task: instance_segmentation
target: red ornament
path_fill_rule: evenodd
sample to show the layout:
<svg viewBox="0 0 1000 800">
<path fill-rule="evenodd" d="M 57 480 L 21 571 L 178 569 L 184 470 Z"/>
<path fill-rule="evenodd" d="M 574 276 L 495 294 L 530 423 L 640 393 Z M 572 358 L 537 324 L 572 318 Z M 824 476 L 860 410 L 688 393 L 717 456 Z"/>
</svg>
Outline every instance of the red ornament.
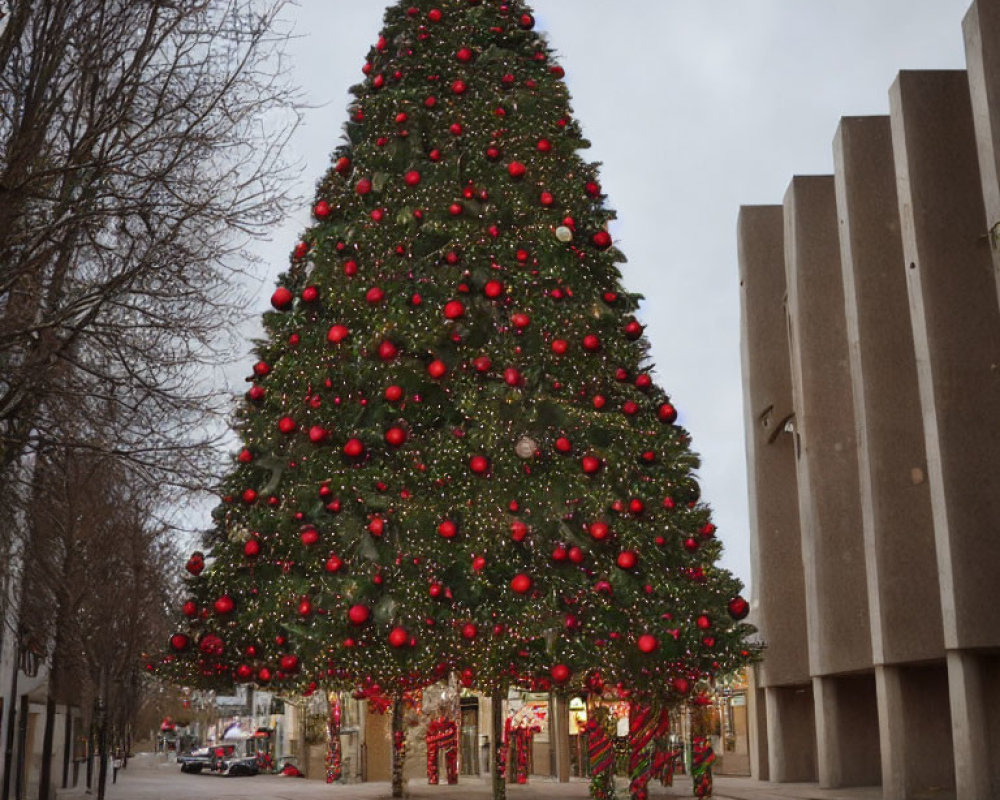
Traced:
<svg viewBox="0 0 1000 800">
<path fill-rule="evenodd" d="M 376 286 L 369 289 L 366 294 L 366 301 L 371 305 L 376 305 L 382 302 L 385 296 L 383 290 L 379 287 Z"/>
<path fill-rule="evenodd" d="M 520 329 L 527 327 L 532 320 L 528 314 L 521 312 L 516 312 L 511 315 L 511 321 L 514 326 Z"/>
<path fill-rule="evenodd" d="M 701 615 L 697 618 L 696 623 L 697 627 L 701 630 L 709 630 L 712 626 L 711 619 L 706 615 Z"/>
<path fill-rule="evenodd" d="M 687 694 L 690 688 L 689 682 L 685 678 L 679 677 L 674 679 L 670 682 L 673 689 L 680 694 L 685 695 Z"/>
<path fill-rule="evenodd" d="M 391 385 L 384 390 L 384 397 L 387 402 L 393 403 L 397 403 L 401 401 L 405 395 L 404 389 L 397 385 Z"/>
<path fill-rule="evenodd" d="M 550 673 L 553 681 L 559 684 L 567 682 L 571 678 L 572 673 L 569 667 L 564 664 L 556 664 L 551 668 Z"/>
<path fill-rule="evenodd" d="M 252 402 L 259 402 L 265 398 L 266 391 L 263 387 L 255 385 L 251 387 L 247 393 L 247 398 Z"/>
<path fill-rule="evenodd" d="M 255 490 L 251 489 L 246 489 L 242 495 L 242 499 L 244 503 L 251 504 L 255 502 L 258 498 L 258 494 Z"/>
<path fill-rule="evenodd" d="M 592 538 L 598 541 L 602 541 L 608 538 L 610 531 L 608 524 L 602 521 L 595 521 L 588 526 L 588 531 Z"/>
<path fill-rule="evenodd" d="M 699 528 L 699 534 L 704 538 L 712 538 L 717 530 L 716 526 L 712 522 L 708 522 Z"/>
<path fill-rule="evenodd" d="M 641 337 L 643 330 L 643 326 L 634 319 L 625 325 L 624 332 L 626 337 L 631 340 L 635 340 Z"/>
<path fill-rule="evenodd" d="M 511 177 L 515 179 L 520 179 L 526 174 L 527 170 L 524 164 L 515 161 L 510 163 L 508 166 L 508 172 Z"/>
<path fill-rule="evenodd" d="M 274 308 L 278 310 L 284 310 L 288 308 L 293 301 L 294 297 L 291 291 L 284 287 L 280 287 L 276 289 L 271 298 L 271 303 Z"/>
<path fill-rule="evenodd" d="M 378 353 L 381 360 L 386 361 L 392 361 L 398 354 L 398 349 L 395 344 L 387 340 L 383 340 L 378 347 Z"/>
<path fill-rule="evenodd" d="M 678 414 L 674 406 L 669 403 L 664 403 L 659 408 L 657 413 L 660 421 L 668 424 L 672 424 L 676 421 Z"/>
<path fill-rule="evenodd" d="M 467 85 L 464 81 L 460 80 L 456 80 L 452 83 L 451 88 L 452 92 L 457 95 L 463 95 L 467 90 Z"/>
<path fill-rule="evenodd" d="M 245 448 L 239 453 L 237 459 L 238 461 L 245 464 L 253 462 L 253 455 L 251 451 Z"/>
<path fill-rule="evenodd" d="M 407 186 L 415 187 L 421 183 L 421 176 L 419 172 L 414 170 L 412 170 L 405 173 L 404 177 L 404 181 Z"/>
<path fill-rule="evenodd" d="M 436 359 L 428 364 L 427 370 L 428 374 L 431 378 L 438 379 L 443 378 L 447 373 L 447 367 L 444 362 L 438 359 Z"/>
<path fill-rule="evenodd" d="M 575 564 L 581 564 L 585 559 L 585 553 L 579 546 L 571 546 L 568 552 L 568 556 L 570 561 Z"/>
<path fill-rule="evenodd" d="M 474 556 L 472 563 L 472 567 L 475 572 L 479 572 L 486 567 L 486 559 L 481 556 Z"/>
<path fill-rule="evenodd" d="M 511 531 L 512 539 L 516 542 L 520 542 L 525 539 L 529 531 L 529 527 L 523 522 L 519 520 L 516 520 L 511 523 Z"/>
<path fill-rule="evenodd" d="M 473 365 L 478 372 L 483 373 L 488 372 L 492 366 L 491 360 L 486 356 L 480 356 L 473 360 Z"/>
<path fill-rule="evenodd" d="M 257 673 L 257 681 L 264 684 L 268 683 L 272 678 L 272 673 L 270 669 L 266 667 L 261 667 Z"/>
<path fill-rule="evenodd" d="M 356 438 L 350 438 L 345 444 L 343 450 L 345 455 L 351 458 L 357 458 L 361 456 L 365 453 L 365 448 L 362 442 Z"/>
<path fill-rule="evenodd" d="M 303 291 L 301 295 L 303 302 L 312 303 L 319 299 L 319 289 L 315 286 L 308 286 Z"/>
<path fill-rule="evenodd" d="M 395 648 L 401 648 L 407 645 L 410 639 L 409 634 L 401 626 L 393 628 L 388 637 L 388 641 L 391 646 Z"/>
<path fill-rule="evenodd" d="M 197 616 L 198 612 L 197 604 L 192 600 L 188 600 L 183 604 L 182 611 L 184 615 L 190 618 Z"/>
<path fill-rule="evenodd" d="M 514 592 L 522 595 L 528 593 L 531 589 L 533 585 L 532 579 L 527 575 L 523 573 L 519 573 L 511 580 L 510 587 Z"/>
<path fill-rule="evenodd" d="M 297 672 L 299 668 L 299 657 L 293 654 L 284 654 L 280 660 L 280 664 L 282 672 L 289 674 Z"/>
<path fill-rule="evenodd" d="M 176 652 L 184 652 L 190 647 L 190 640 L 188 636 L 179 632 L 170 637 L 170 648 Z"/>
<path fill-rule="evenodd" d="M 342 559 L 335 555 L 330 555 L 325 564 L 325 570 L 330 573 L 336 573 L 343 567 L 343 563 Z"/>
<path fill-rule="evenodd" d="M 443 16 L 442 12 L 438 9 L 431 9 L 428 13 L 428 20 L 431 22 L 436 23 L 440 22 Z"/>
<path fill-rule="evenodd" d="M 581 465 L 584 473 L 592 475 L 597 473 L 601 469 L 602 465 L 601 460 L 593 456 L 585 456 L 581 461 Z"/>
<path fill-rule="evenodd" d="M 403 428 L 397 427 L 392 427 L 386 431 L 384 436 L 385 440 L 390 446 L 397 447 L 405 443 L 407 439 L 407 433 Z"/>
<path fill-rule="evenodd" d="M 447 539 L 451 539 L 455 537 L 458 531 L 457 526 L 452 520 L 445 520 L 440 523 L 438 527 L 438 533 L 443 537 Z"/>
<path fill-rule="evenodd" d="M 248 664 L 240 664 L 235 671 L 235 677 L 241 682 L 247 682 L 251 680 L 253 676 L 253 670 Z"/>
<path fill-rule="evenodd" d="M 461 124 L 456 122 L 451 124 L 449 128 L 450 133 L 455 136 L 459 136 L 463 133 L 464 129 Z M 435 158 L 431 160 L 436 160 Z"/>
<path fill-rule="evenodd" d="M 750 605 L 742 596 L 738 596 L 729 601 L 728 606 L 728 611 L 733 620 L 738 621 L 745 619 L 748 615 L 750 611 Z"/>
<path fill-rule="evenodd" d="M 559 452 L 564 453 L 569 453 L 572 449 L 572 445 L 569 439 L 565 437 L 559 437 L 555 442 L 555 447 Z"/>
<path fill-rule="evenodd" d="M 198 576 L 203 570 L 205 565 L 203 555 L 199 552 L 194 552 L 186 564 L 185 568 L 191 575 Z"/>
<path fill-rule="evenodd" d="M 592 238 L 592 242 L 598 249 L 606 249 L 610 247 L 612 243 L 612 238 L 608 232 L 602 230 L 594 234 Z"/>
<path fill-rule="evenodd" d="M 634 569 L 638 561 L 638 557 L 634 550 L 626 550 L 619 553 L 616 562 L 619 568 L 626 570 Z"/>
<path fill-rule="evenodd" d="M 349 329 L 343 325 L 338 324 L 331 327 L 328 332 L 327 338 L 330 343 L 339 343 L 349 336 Z"/>
<path fill-rule="evenodd" d="M 375 517 L 368 523 L 368 530 L 374 537 L 380 537 L 384 534 L 385 528 L 385 521 L 380 517 Z"/>
<path fill-rule="evenodd" d="M 551 207 L 555 203 L 555 199 L 552 193 L 547 191 L 543 191 L 540 196 L 539 200 L 541 205 L 547 207 Z"/>
<path fill-rule="evenodd" d="M 462 63 L 467 63 L 473 61 L 474 53 L 469 47 L 463 47 L 456 52 L 456 59 Z"/>
<path fill-rule="evenodd" d="M 324 200 L 320 200 L 314 207 L 313 212 L 316 217 L 321 219 L 327 217 L 331 212 L 331 208 L 328 202 Z"/>
<path fill-rule="evenodd" d="M 364 177 L 363 179 L 359 180 L 355 188 L 356 193 L 363 196 L 369 194 L 372 190 L 372 181 Z"/>
<path fill-rule="evenodd" d="M 656 651 L 659 646 L 659 641 L 655 636 L 648 634 L 643 634 L 637 638 L 637 646 L 640 651 L 645 654 L 650 654 Z"/>
<path fill-rule="evenodd" d="M 370 611 L 368 607 L 362 604 L 358 604 L 351 606 L 348 612 L 349 621 L 354 625 L 359 626 L 364 624 L 370 619 Z"/>
<path fill-rule="evenodd" d="M 522 377 L 520 373 L 516 368 L 509 367 L 504 370 L 504 380 L 507 385 L 514 387 L 520 386 L 522 383 Z"/>
<path fill-rule="evenodd" d="M 554 339 L 551 344 L 552 352 L 558 355 L 564 355 L 568 350 L 569 345 L 567 341 L 563 339 Z"/>
<path fill-rule="evenodd" d="M 308 547 L 316 544 L 319 540 L 320 536 L 318 531 L 314 525 L 305 525 L 300 530 L 300 540 L 302 544 Z"/>
<path fill-rule="evenodd" d="M 542 137 L 537 143 L 537 148 L 539 152 L 546 153 L 550 152 L 552 148 L 552 145 L 550 141 Z"/>
<path fill-rule="evenodd" d="M 313 612 L 311 601 L 307 598 L 302 598 L 298 604 L 297 609 L 298 616 L 307 617 Z"/>
<path fill-rule="evenodd" d="M 337 173 L 342 175 L 349 171 L 351 167 L 351 160 L 346 157 L 340 157 L 335 164 L 335 170 Z"/>
<path fill-rule="evenodd" d="M 503 294 L 504 288 L 503 284 L 500 281 L 492 280 L 486 283 L 483 290 L 486 297 L 491 299 L 495 299 L 499 297 Z"/>
<path fill-rule="evenodd" d="M 311 442 L 315 444 L 320 444 L 326 440 L 328 433 L 323 427 L 317 425 L 311 427 L 308 434 Z"/>
<path fill-rule="evenodd" d="M 444 309 L 444 316 L 448 319 L 452 320 L 461 318 L 465 312 L 465 306 L 459 301 L 453 300 L 445 304 Z"/>
<path fill-rule="evenodd" d="M 601 348 L 601 343 L 599 337 L 593 334 L 589 334 L 584 337 L 582 342 L 584 349 L 590 352 L 598 352 Z"/>
<path fill-rule="evenodd" d="M 478 634 L 478 630 L 476 625 L 472 623 L 467 623 L 462 626 L 461 633 L 462 637 L 467 640 L 474 640 Z"/>
<path fill-rule="evenodd" d="M 469 462 L 469 467 L 472 472 L 478 475 L 484 475 L 489 471 L 490 463 L 486 457 L 481 455 L 476 455 L 471 458 Z"/>
</svg>

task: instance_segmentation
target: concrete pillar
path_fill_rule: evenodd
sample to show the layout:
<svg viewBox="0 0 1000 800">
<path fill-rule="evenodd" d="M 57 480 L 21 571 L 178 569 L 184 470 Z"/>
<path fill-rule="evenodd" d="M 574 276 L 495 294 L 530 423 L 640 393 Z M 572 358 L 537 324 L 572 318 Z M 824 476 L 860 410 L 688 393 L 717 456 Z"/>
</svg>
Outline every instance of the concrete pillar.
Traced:
<svg viewBox="0 0 1000 800">
<path fill-rule="evenodd" d="M 941 659 L 945 656 L 935 546 L 916 365 L 910 319 L 889 116 L 843 118 L 834 141 L 835 178 L 846 317 L 858 453 L 861 508 L 871 625 L 872 653 L 875 664 Z"/>
<path fill-rule="evenodd" d="M 795 415 L 798 485 L 811 675 L 818 676 L 870 669 L 872 662 L 864 541 L 858 492 L 859 479 L 838 232 L 834 177 L 794 177 L 784 199 L 785 252 L 792 387 Z"/>
<path fill-rule="evenodd" d="M 997 755 L 996 748 L 992 746 L 990 734 L 989 706 L 986 701 L 986 687 L 978 656 L 969 652 L 952 651 L 947 657 L 953 729 L 957 797 L 970 800 L 993 800 L 1000 792 L 1000 785 L 995 784 L 991 754 Z"/>
<path fill-rule="evenodd" d="M 810 684 L 801 686 L 785 687 L 773 687 L 765 689 L 768 739 L 768 763 L 769 779 L 774 782 L 808 782 L 817 780 L 816 743 L 816 733 L 813 698 Z"/>
<path fill-rule="evenodd" d="M 785 288 L 783 214 L 781 206 L 742 207 L 737 221 L 741 295 L 741 340 L 745 426 L 749 490 L 754 619 L 767 646 L 767 656 L 758 668 L 759 687 L 807 683 L 810 679 L 808 653 L 802 645 L 807 636 L 802 555 L 793 436 L 789 433 L 793 412 L 787 329 L 784 312 Z"/>
<path fill-rule="evenodd" d="M 766 699 L 766 690 L 761 687 L 758 676 L 759 664 L 748 670 L 749 682 L 747 697 L 748 708 L 749 744 L 750 768 L 751 776 L 756 780 L 765 781 L 770 780 L 768 765 L 768 745 Z"/>
<path fill-rule="evenodd" d="M 979 161 L 985 206 L 987 228 L 991 233 L 991 244 L 997 289 L 1000 293 L 1000 4 L 993 0 L 975 0 L 963 22 L 973 116 L 978 147 Z"/>
<path fill-rule="evenodd" d="M 906 741 L 908 732 L 905 723 L 903 691 L 899 667 L 877 666 L 875 671 L 878 711 L 880 724 L 879 729 L 883 800 L 908 800 L 907 776 Z"/>
<path fill-rule="evenodd" d="M 568 783 L 570 778 L 570 751 L 568 698 L 557 694 L 553 698 L 551 720 L 551 736 L 555 757 L 556 776 L 560 783 Z"/>
<path fill-rule="evenodd" d="M 989 247 L 983 235 L 985 218 L 968 87 L 965 72 L 902 72 L 890 91 L 893 143 L 911 313 L 939 570 L 945 644 L 948 650 L 1000 646 L 1000 605 L 995 602 L 996 577 L 1000 566 L 1000 428 L 1000 317 Z"/>
</svg>

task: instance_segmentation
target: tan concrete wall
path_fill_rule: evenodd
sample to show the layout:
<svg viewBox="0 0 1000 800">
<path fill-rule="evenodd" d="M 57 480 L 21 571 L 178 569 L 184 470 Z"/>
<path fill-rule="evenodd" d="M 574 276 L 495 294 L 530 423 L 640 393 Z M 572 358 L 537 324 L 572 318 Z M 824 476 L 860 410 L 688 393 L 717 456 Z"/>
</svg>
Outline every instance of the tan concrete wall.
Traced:
<svg viewBox="0 0 1000 800">
<path fill-rule="evenodd" d="M 944 646 L 933 522 L 928 485 L 924 439 L 897 198 L 890 121 L 887 116 L 843 118 L 834 141 L 835 178 L 849 350 L 857 438 L 861 507 L 870 604 L 873 662 L 879 664 L 944 658 Z"/>
<path fill-rule="evenodd" d="M 864 544 L 858 491 L 859 479 L 840 256 L 834 180 L 832 176 L 793 177 L 784 201 L 785 251 L 792 386 L 795 417 L 800 519 L 802 539 L 810 669 L 813 676 L 870 669 L 872 661 Z"/>
<path fill-rule="evenodd" d="M 798 495 L 793 436 L 783 430 L 793 415 L 787 327 L 783 310 L 785 293 L 783 213 L 780 206 L 742 207 L 738 220 L 744 408 L 749 487 L 752 554 L 754 619 L 768 648 L 768 656 L 756 671 L 759 688 L 809 681 L 808 650 L 801 645 L 807 636 L 801 538 L 798 516 Z"/>
</svg>

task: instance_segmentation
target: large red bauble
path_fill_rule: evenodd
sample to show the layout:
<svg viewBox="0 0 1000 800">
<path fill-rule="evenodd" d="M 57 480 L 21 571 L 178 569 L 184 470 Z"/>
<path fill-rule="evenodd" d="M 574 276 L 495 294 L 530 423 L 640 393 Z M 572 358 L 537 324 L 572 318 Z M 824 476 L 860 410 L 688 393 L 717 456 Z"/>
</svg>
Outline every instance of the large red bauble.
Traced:
<svg viewBox="0 0 1000 800">
<path fill-rule="evenodd" d="M 504 380 L 507 385 L 514 387 L 521 385 L 522 381 L 522 377 L 520 373 L 516 368 L 509 367 L 504 370 Z"/>
<path fill-rule="evenodd" d="M 535 21 L 532 15 L 527 13 L 521 15 L 519 22 L 521 28 L 526 30 L 530 30 L 535 26 Z"/>
<path fill-rule="evenodd" d="M 253 670 L 248 664 L 240 664 L 235 671 L 235 676 L 240 682 L 249 682 L 253 676 Z"/>
<path fill-rule="evenodd" d="M 580 547 L 573 545 L 568 552 L 568 556 L 570 561 L 575 564 L 581 564 L 585 559 L 585 553 Z"/>
<path fill-rule="evenodd" d="M 527 170 L 524 164 L 515 161 L 510 163 L 508 166 L 508 172 L 511 177 L 516 179 L 520 179 L 526 174 Z"/>
<path fill-rule="evenodd" d="M 328 202 L 324 200 L 322 200 L 315 204 L 313 212 L 317 218 L 326 218 L 331 213 L 331 208 Z"/>
<path fill-rule="evenodd" d="M 592 241 L 595 246 L 600 249 L 606 249 L 612 245 L 612 238 L 608 232 L 603 230 L 593 234 Z"/>
<path fill-rule="evenodd" d="M 456 58 L 459 62 L 466 63 L 472 61 L 474 54 L 472 50 L 467 47 L 463 47 L 456 52 Z"/>
<path fill-rule="evenodd" d="M 330 555 L 325 564 L 325 570 L 330 573 L 336 573 L 342 568 L 343 562 L 341 558 L 336 555 Z"/>
<path fill-rule="evenodd" d="M 473 558 L 472 567 L 475 572 L 479 572 L 486 567 L 486 559 L 481 556 L 477 556 Z"/>
<path fill-rule="evenodd" d="M 562 545 L 558 545 L 553 551 L 551 557 L 553 561 L 560 562 L 566 561 L 568 557 L 568 553 L 566 547 Z"/>
<path fill-rule="evenodd" d="M 555 442 L 555 446 L 556 450 L 562 453 L 569 453 L 572 449 L 572 445 L 569 439 L 565 437 L 560 437 Z"/>
<path fill-rule="evenodd" d="M 349 337 L 349 330 L 345 325 L 336 324 L 329 329 L 327 338 L 330 343 L 338 343 Z"/>
<path fill-rule="evenodd" d="M 205 565 L 204 562 L 204 558 L 200 552 L 196 552 L 191 556 L 186 564 L 186 569 L 191 575 L 198 576 L 203 570 Z"/>
<path fill-rule="evenodd" d="M 379 287 L 376 286 L 369 289 L 366 294 L 366 302 L 372 305 L 376 305 L 382 302 L 385 296 L 383 290 Z"/>
<path fill-rule="evenodd" d="M 699 534 L 704 538 L 712 538 L 717 529 L 715 525 L 710 522 L 706 522 L 699 530 Z"/>
<path fill-rule="evenodd" d="M 552 352 L 558 355 L 564 355 L 567 351 L 569 346 L 567 341 L 563 339 L 554 339 L 551 344 Z"/>
<path fill-rule="evenodd" d="M 685 678 L 679 677 L 672 679 L 671 684 L 672 688 L 677 692 L 681 694 L 687 694 L 690 688 L 689 682 Z"/>
<path fill-rule="evenodd" d="M 263 387 L 255 385 L 250 388 L 247 393 L 247 398 L 252 402 L 258 402 L 264 399 L 266 391 Z"/>
<path fill-rule="evenodd" d="M 452 300 L 444 305 L 444 316 L 448 319 L 452 320 L 461 318 L 465 312 L 465 307 L 460 301 Z"/>
<path fill-rule="evenodd" d="M 245 464 L 253 462 L 253 453 L 248 449 L 244 448 L 238 455 L 238 461 Z"/>
<path fill-rule="evenodd" d="M 660 421 L 669 424 L 673 424 L 676 420 L 678 415 L 674 406 L 669 403 L 664 403 L 659 408 L 657 413 Z"/>
<path fill-rule="evenodd" d="M 480 356 L 473 360 L 473 365 L 478 372 L 483 373 L 488 372 L 492 366 L 492 361 L 486 356 Z"/>
<path fill-rule="evenodd" d="M 638 557 L 634 550 L 626 550 L 619 553 L 616 562 L 619 568 L 626 570 L 634 569 L 638 561 Z"/>
<path fill-rule="evenodd" d="M 264 377 L 268 375 L 271 370 L 270 365 L 263 361 L 259 361 L 254 365 L 253 370 L 256 376 L 260 377 Z"/>
<path fill-rule="evenodd" d="M 479 475 L 484 475 L 489 471 L 490 465 L 489 459 L 481 455 L 476 455 L 471 458 L 469 462 L 469 467 L 472 472 Z"/>
<path fill-rule="evenodd" d="M 556 664 L 551 668 L 550 673 L 553 681 L 560 684 L 564 683 L 570 679 L 572 673 L 569 667 L 563 664 Z"/>
<path fill-rule="evenodd" d="M 512 539 L 516 542 L 520 542 L 525 539 L 529 531 L 528 525 L 519 520 L 516 520 L 511 523 L 511 531 Z"/>
<path fill-rule="evenodd" d="M 232 612 L 235 606 L 233 599 L 229 595 L 224 595 L 215 600 L 214 604 L 214 608 L 217 614 L 227 614 Z"/>
<path fill-rule="evenodd" d="M 370 193 L 372 189 L 372 182 L 366 178 L 362 178 L 356 185 L 356 192 L 360 195 L 366 195 Z"/>
<path fill-rule="evenodd" d="M 242 498 L 245 503 L 251 504 L 255 502 L 258 498 L 258 494 L 255 490 L 251 489 L 247 489 L 242 493 Z"/>
<path fill-rule="evenodd" d="M 596 198 L 601 194 L 601 188 L 599 184 L 593 181 L 588 181 L 585 185 L 585 191 L 588 196 Z"/>
<path fill-rule="evenodd" d="M 485 149 L 485 154 L 488 159 L 492 161 L 497 161 L 501 157 L 502 153 L 498 147 L 494 146 L 490 146 Z"/>
<path fill-rule="evenodd" d="M 397 385 L 391 385 L 385 389 L 384 397 L 387 402 L 396 403 L 402 400 L 405 394 L 403 388 Z"/>
<path fill-rule="evenodd" d="M 192 600 L 187 600 L 183 605 L 182 610 L 185 616 L 189 617 L 189 618 L 197 616 L 198 612 L 198 608 L 196 602 Z"/>
<path fill-rule="evenodd" d="M 414 170 L 412 170 L 405 173 L 404 178 L 404 182 L 409 186 L 414 187 L 420 184 L 421 180 L 421 176 L 419 172 Z"/>
<path fill-rule="evenodd" d="M 629 416 L 633 416 L 639 412 L 639 408 L 638 404 L 633 401 L 629 400 L 624 403 L 622 409 L 625 414 Z"/>
<path fill-rule="evenodd" d="M 738 596 L 729 601 L 728 606 L 728 610 L 730 615 L 734 620 L 739 621 L 747 617 L 750 611 L 750 605 L 742 596 Z"/>
<path fill-rule="evenodd" d="M 637 638 L 637 646 L 640 652 L 647 654 L 653 653 L 658 649 L 659 645 L 658 639 L 654 636 L 650 634 L 643 634 Z"/>
<path fill-rule="evenodd" d="M 635 320 L 631 320 L 624 328 L 624 333 L 627 338 L 631 340 L 636 340 L 643 334 L 643 326 Z"/>
<path fill-rule="evenodd" d="M 500 281 L 492 280 L 486 283 L 483 290 L 486 297 L 491 299 L 495 299 L 499 297 L 503 294 L 504 288 L 503 284 Z"/>
<path fill-rule="evenodd" d="M 443 520 L 438 527 L 438 533 L 443 537 L 447 539 L 454 538 L 457 534 L 457 526 L 452 520 Z"/>
<path fill-rule="evenodd" d="M 177 652 L 183 652 L 187 650 L 191 644 L 188 636 L 181 633 L 173 635 L 170 639 L 170 645 L 173 650 Z"/>
<path fill-rule="evenodd" d="M 527 575 L 523 573 L 520 573 L 511 580 L 510 587 L 516 593 L 521 594 L 525 594 L 531 590 L 533 583 L 531 578 Z"/>
<path fill-rule="evenodd" d="M 538 140 L 538 141 L 536 146 L 539 152 L 547 153 L 551 151 L 552 147 L 551 143 L 548 139 L 542 138 Z"/>
<path fill-rule="evenodd" d="M 585 474 L 594 474 L 601 470 L 602 464 L 601 460 L 593 456 L 585 456 L 581 461 L 581 465 Z"/>
<path fill-rule="evenodd" d="M 319 540 L 320 536 L 318 530 L 312 525 L 304 525 L 300 531 L 300 540 L 304 546 L 311 546 L 316 544 Z"/>
<path fill-rule="evenodd" d="M 701 615 L 697 618 L 696 623 L 697 627 L 701 630 L 709 630 L 712 626 L 711 619 L 706 615 Z"/>
<path fill-rule="evenodd" d="M 257 681 L 265 684 L 269 682 L 272 678 L 272 674 L 271 670 L 267 667 L 261 667 L 257 673 Z"/>
<path fill-rule="evenodd" d="M 443 16 L 442 12 L 438 9 L 431 9 L 428 13 L 428 20 L 435 23 L 440 22 Z"/>
<path fill-rule="evenodd" d="M 327 436 L 327 431 L 319 425 L 315 426 L 312 426 L 309 431 L 309 440 L 315 444 L 319 444 L 326 440 Z"/>
<path fill-rule="evenodd" d="M 584 349 L 591 352 L 595 352 L 601 350 L 601 343 L 599 337 L 593 334 L 588 334 L 583 339 L 583 345 Z"/>
<path fill-rule="evenodd" d="M 340 157 L 335 164 L 335 170 L 337 173 L 342 175 L 351 169 L 351 160 L 346 157 Z"/>
<path fill-rule="evenodd" d="M 307 598 L 302 598 L 297 607 L 297 611 L 299 615 L 304 617 L 309 616 L 313 611 L 311 601 Z"/>
<path fill-rule="evenodd" d="M 384 534 L 385 528 L 385 521 L 380 517 L 375 517 L 368 523 L 368 529 L 371 534 L 376 537 L 380 537 Z"/>
<path fill-rule="evenodd" d="M 588 526 L 588 531 L 592 538 L 598 541 L 602 541 L 606 539 L 610 532 L 608 524 L 602 521 L 595 521 Z"/>
<path fill-rule="evenodd" d="M 452 203 L 449 207 L 449 213 L 453 216 L 458 216 L 462 215 L 464 209 L 462 205 L 456 202 L 457 203 Z"/>
<path fill-rule="evenodd" d="M 207 655 L 211 655 L 215 656 L 222 655 L 225 649 L 224 643 L 221 637 L 216 634 L 209 633 L 203 636 L 199 642 L 199 649 Z"/>
<path fill-rule="evenodd" d="M 291 291 L 284 287 L 278 287 L 272 295 L 271 302 L 272 306 L 276 309 L 281 310 L 287 309 L 291 304 L 293 300 L 293 295 Z"/>
<path fill-rule="evenodd" d="M 378 352 L 380 359 L 384 361 L 392 361 L 398 354 L 398 349 L 396 345 L 390 341 L 384 340 L 379 344 Z"/>
<path fill-rule="evenodd" d="M 652 385 L 652 379 L 648 374 L 644 373 L 637 376 L 635 380 L 635 385 L 637 389 L 644 390 L 650 388 Z"/>
<path fill-rule="evenodd" d="M 548 207 L 552 206 L 555 202 L 554 196 L 551 192 L 545 191 L 541 193 L 539 202 L 543 206 Z"/>
<path fill-rule="evenodd" d="M 522 329 L 526 327 L 530 324 L 531 320 L 530 316 L 528 314 L 521 312 L 516 312 L 511 315 L 511 323 L 517 328 Z"/>
<path fill-rule="evenodd" d="M 284 654 L 280 660 L 280 666 L 282 671 L 289 674 L 294 673 L 299 669 L 299 657 L 293 654 Z"/>
<path fill-rule="evenodd" d="M 358 604 L 351 606 L 348 612 L 348 617 L 351 623 L 357 626 L 365 624 L 370 619 L 370 611 L 368 607 L 362 604 Z"/>
<path fill-rule="evenodd" d="M 467 623 L 462 626 L 461 633 L 462 637 L 468 640 L 474 640 L 478 634 L 477 626 L 472 623 Z"/>
<path fill-rule="evenodd" d="M 364 454 L 365 450 L 363 443 L 358 438 L 350 438 L 345 444 L 343 450 L 344 454 L 349 457 L 354 458 L 360 457 Z"/>
<path fill-rule="evenodd" d="M 289 434 L 295 431 L 297 426 L 294 420 L 287 416 L 279 419 L 278 427 L 281 433 L 285 434 Z"/>
<path fill-rule="evenodd" d="M 395 648 L 401 648 L 407 645 L 409 641 L 409 634 L 401 626 L 393 628 L 388 637 L 388 641 L 391 646 Z"/>
<path fill-rule="evenodd" d="M 637 498 L 632 498 L 629 503 L 629 511 L 634 514 L 639 514 L 643 513 L 645 509 L 645 505 L 643 501 Z"/>
<path fill-rule="evenodd" d="M 443 377 L 447 374 L 447 367 L 445 363 L 439 359 L 435 359 L 428 364 L 427 368 L 427 372 L 430 377 L 435 379 L 439 379 Z"/>
<path fill-rule="evenodd" d="M 397 427 L 392 427 L 386 431 L 384 436 L 385 440 L 390 446 L 397 447 L 405 443 L 407 439 L 407 433 L 403 428 Z"/>
</svg>

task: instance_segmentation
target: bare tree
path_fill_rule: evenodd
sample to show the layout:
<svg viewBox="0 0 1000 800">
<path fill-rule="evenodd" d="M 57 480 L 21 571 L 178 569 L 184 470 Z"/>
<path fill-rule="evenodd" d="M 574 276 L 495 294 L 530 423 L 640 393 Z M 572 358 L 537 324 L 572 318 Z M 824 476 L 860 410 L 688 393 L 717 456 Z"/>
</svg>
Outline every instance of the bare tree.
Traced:
<svg viewBox="0 0 1000 800">
<path fill-rule="evenodd" d="M 31 496 L 36 453 L 51 446 L 129 460 L 133 476 L 155 486 L 204 486 L 212 482 L 212 422 L 225 407 L 225 399 L 207 389 L 198 369 L 225 359 L 244 298 L 238 284 L 252 255 L 248 246 L 282 216 L 289 169 L 282 159 L 283 146 L 298 121 L 298 98 L 286 82 L 283 49 L 288 40 L 279 17 L 288 0 L 19 0 L 0 3 L 0 320 L 0 507 L 16 511 Z M 8 515 L 13 524 L 0 526 L 0 560 L 16 565 L 25 533 L 24 516 Z M 6 604 L 18 577 L 9 569 L 0 580 L 0 623 L 12 622 Z M 83 410 L 67 422 L 66 408 Z"/>
</svg>

